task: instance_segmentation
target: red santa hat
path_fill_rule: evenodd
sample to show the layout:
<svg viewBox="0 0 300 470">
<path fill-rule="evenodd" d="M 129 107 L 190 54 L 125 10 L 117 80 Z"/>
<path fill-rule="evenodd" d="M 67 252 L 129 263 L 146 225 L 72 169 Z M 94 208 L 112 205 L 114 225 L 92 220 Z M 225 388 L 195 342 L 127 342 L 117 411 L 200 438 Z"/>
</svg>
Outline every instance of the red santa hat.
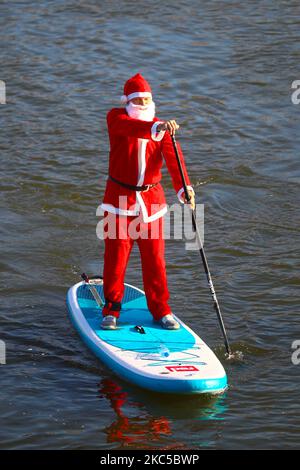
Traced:
<svg viewBox="0 0 300 470">
<path fill-rule="evenodd" d="M 138 73 L 127 81 L 124 86 L 124 93 L 121 98 L 121 102 L 125 104 L 128 101 L 134 98 L 139 97 L 148 97 L 152 98 L 152 93 L 151 88 L 149 84 L 142 75 Z"/>
</svg>

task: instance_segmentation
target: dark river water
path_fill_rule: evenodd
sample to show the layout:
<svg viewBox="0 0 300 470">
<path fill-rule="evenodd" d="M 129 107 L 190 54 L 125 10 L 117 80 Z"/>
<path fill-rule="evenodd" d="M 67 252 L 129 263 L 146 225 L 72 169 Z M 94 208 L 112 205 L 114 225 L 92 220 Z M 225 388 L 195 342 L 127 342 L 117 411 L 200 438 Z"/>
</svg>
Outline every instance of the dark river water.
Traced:
<svg viewBox="0 0 300 470">
<path fill-rule="evenodd" d="M 6 343 L 6 364 L 1 364 L 0 445 L 2 449 L 208 449 L 298 448 L 300 433 L 299 381 L 300 366 L 292 363 L 292 343 L 300 338 L 299 315 L 299 238 L 300 142 L 299 121 L 300 105 L 292 104 L 292 82 L 300 78 L 300 9 L 298 1 L 150 1 L 3 1 L 0 4 L 0 79 L 6 83 L 6 104 L 0 104 L 1 208 L 1 320 L 0 339 Z M 167 396 L 144 391 L 117 378 L 86 348 L 71 325 L 65 303 L 67 289 L 79 280 L 80 271 L 95 274 L 102 272 L 104 243 L 96 237 L 96 210 L 103 196 L 108 164 L 108 138 L 106 128 L 106 111 L 118 104 L 125 80 L 140 71 L 151 83 L 159 117 L 176 119 L 181 126 L 177 139 L 181 142 L 198 204 L 205 204 L 205 249 L 233 350 L 243 352 L 243 360 L 228 361 L 198 252 L 186 251 L 183 240 L 166 241 L 166 257 L 172 309 L 210 345 L 222 362 L 228 374 L 229 390 L 218 398 Z M 142 288 L 140 260 L 135 246 L 125 281 Z M 168 174 L 164 168 L 164 187 L 169 205 L 177 200 Z"/>
</svg>

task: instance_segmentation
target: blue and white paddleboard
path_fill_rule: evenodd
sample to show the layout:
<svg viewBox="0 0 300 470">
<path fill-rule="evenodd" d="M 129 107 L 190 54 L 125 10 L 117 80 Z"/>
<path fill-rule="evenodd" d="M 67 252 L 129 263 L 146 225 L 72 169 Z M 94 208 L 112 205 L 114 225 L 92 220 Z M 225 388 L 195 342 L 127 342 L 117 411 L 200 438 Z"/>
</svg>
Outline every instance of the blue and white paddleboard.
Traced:
<svg viewBox="0 0 300 470">
<path fill-rule="evenodd" d="M 145 292 L 126 283 L 122 304 L 122 308 L 117 330 L 101 330 L 100 325 L 102 318 L 102 310 L 95 300 L 90 290 L 90 286 L 85 282 L 79 282 L 69 289 L 67 296 L 67 303 L 71 318 L 75 327 L 88 347 L 114 372 L 122 378 L 144 388 L 155 391 L 169 393 L 188 393 L 199 394 L 203 393 L 218 394 L 223 392 L 227 387 L 227 378 L 223 366 L 209 347 L 187 326 L 179 318 L 175 317 L 182 327 L 178 330 L 165 330 L 155 323 L 147 307 Z M 103 282 L 101 278 L 89 281 L 103 300 Z"/>
</svg>

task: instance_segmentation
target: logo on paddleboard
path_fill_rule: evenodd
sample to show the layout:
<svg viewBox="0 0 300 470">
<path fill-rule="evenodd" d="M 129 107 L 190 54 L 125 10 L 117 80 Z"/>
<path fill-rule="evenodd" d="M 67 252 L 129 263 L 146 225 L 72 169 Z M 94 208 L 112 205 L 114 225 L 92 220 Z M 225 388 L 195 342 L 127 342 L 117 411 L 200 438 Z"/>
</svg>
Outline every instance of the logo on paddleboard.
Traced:
<svg viewBox="0 0 300 470">
<path fill-rule="evenodd" d="M 199 371 L 199 369 L 193 365 L 179 365 L 177 366 L 166 366 L 166 369 L 170 371 L 171 372 L 194 372 Z"/>
</svg>

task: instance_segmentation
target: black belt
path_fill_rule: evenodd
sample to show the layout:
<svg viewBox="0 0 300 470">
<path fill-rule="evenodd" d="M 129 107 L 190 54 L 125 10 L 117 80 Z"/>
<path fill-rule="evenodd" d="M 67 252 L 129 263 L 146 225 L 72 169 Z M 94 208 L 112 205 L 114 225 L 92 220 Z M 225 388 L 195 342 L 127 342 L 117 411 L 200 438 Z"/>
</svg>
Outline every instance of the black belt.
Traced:
<svg viewBox="0 0 300 470">
<path fill-rule="evenodd" d="M 107 178 L 118 184 L 128 189 L 130 189 L 136 191 L 147 191 L 158 184 L 158 182 L 156 183 L 139 186 L 132 185 L 125 183 L 121 182 L 110 175 Z"/>
</svg>

